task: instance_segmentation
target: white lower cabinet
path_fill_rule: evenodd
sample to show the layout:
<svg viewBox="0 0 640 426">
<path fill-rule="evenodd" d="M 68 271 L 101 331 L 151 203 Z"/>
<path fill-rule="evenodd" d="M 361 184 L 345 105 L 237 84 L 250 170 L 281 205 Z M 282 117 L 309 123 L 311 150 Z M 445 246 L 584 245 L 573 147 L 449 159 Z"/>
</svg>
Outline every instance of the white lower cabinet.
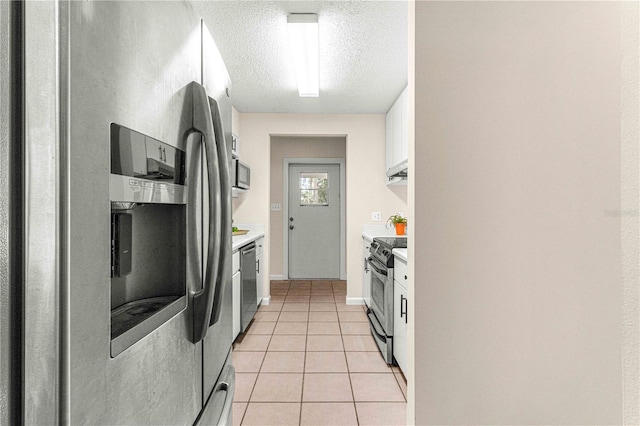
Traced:
<svg viewBox="0 0 640 426">
<path fill-rule="evenodd" d="M 370 307 L 371 289 L 370 274 L 369 266 L 367 262 L 367 258 L 369 257 L 369 251 L 371 243 L 367 238 L 363 238 L 363 298 L 365 303 L 367 307 Z"/>
<path fill-rule="evenodd" d="M 262 299 L 263 277 L 265 276 L 264 271 L 263 252 L 264 238 L 259 238 L 256 242 L 256 269 L 257 303 L 259 307 Z"/>
<path fill-rule="evenodd" d="M 393 355 L 402 371 L 406 374 L 407 358 L 407 318 L 408 312 L 407 289 L 399 282 L 394 270 L 394 323 L 393 346 Z M 395 260 L 395 270 L 403 270 L 403 265 L 406 272 L 406 264 L 397 258 Z M 406 274 L 401 277 L 405 278 Z M 399 261 L 402 264 L 398 265 Z"/>
<path fill-rule="evenodd" d="M 241 287 L 242 283 L 240 269 L 240 253 L 237 251 L 232 254 L 232 304 L 233 308 L 232 325 L 233 341 L 239 335 L 241 326 Z"/>
</svg>

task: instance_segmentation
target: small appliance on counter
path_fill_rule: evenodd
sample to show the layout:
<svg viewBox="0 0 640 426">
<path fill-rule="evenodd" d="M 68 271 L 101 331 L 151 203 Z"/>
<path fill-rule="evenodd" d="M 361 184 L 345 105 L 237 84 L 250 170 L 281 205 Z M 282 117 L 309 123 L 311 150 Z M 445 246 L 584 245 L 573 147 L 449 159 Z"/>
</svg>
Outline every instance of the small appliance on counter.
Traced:
<svg viewBox="0 0 640 426">
<path fill-rule="evenodd" d="M 234 189 L 247 190 L 250 188 L 250 167 L 235 157 L 232 161 L 232 185 Z"/>
<path fill-rule="evenodd" d="M 394 326 L 393 322 L 394 314 L 393 310 L 394 290 L 394 258 L 392 252 L 393 248 L 407 248 L 407 237 L 378 237 L 373 239 L 370 248 L 370 255 L 366 262 L 370 265 L 371 277 L 371 305 L 367 312 L 371 333 L 388 365 L 393 363 L 393 332 Z"/>
</svg>

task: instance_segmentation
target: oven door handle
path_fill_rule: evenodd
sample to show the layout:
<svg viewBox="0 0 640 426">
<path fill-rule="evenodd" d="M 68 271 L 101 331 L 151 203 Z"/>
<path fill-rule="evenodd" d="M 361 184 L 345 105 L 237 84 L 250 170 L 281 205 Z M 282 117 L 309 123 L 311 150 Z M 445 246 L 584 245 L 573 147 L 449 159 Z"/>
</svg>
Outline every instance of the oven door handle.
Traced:
<svg viewBox="0 0 640 426">
<path fill-rule="evenodd" d="M 385 269 L 381 269 L 378 265 L 377 267 L 377 262 L 371 257 L 370 256 L 367 260 L 367 261 L 373 270 L 379 274 L 385 276 L 387 276 L 387 272 Z"/>
<path fill-rule="evenodd" d="M 370 328 L 377 336 L 378 340 L 385 342 L 386 342 L 387 339 L 385 334 L 383 330 L 379 330 L 378 327 L 379 327 L 377 319 L 375 315 L 371 309 L 367 309 L 367 315 L 369 322 Z"/>
</svg>

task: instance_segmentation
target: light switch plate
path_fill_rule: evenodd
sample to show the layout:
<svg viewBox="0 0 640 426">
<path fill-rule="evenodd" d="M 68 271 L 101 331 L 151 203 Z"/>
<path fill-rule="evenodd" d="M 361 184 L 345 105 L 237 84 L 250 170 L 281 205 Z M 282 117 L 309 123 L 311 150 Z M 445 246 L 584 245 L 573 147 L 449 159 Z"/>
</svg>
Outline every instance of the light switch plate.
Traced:
<svg viewBox="0 0 640 426">
<path fill-rule="evenodd" d="M 371 215 L 371 221 L 374 222 L 379 222 L 382 220 L 381 217 L 381 212 L 372 212 Z"/>
<path fill-rule="evenodd" d="M 281 204 L 279 203 L 272 203 L 271 206 L 271 211 L 281 211 Z"/>
</svg>

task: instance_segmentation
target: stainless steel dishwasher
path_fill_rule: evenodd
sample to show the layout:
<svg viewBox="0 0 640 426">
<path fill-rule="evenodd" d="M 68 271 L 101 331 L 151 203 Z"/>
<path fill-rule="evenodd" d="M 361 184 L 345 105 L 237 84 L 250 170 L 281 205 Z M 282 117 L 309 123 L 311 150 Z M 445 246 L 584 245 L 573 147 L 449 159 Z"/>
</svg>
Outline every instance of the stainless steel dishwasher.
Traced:
<svg viewBox="0 0 640 426">
<path fill-rule="evenodd" d="M 241 288 L 241 331 L 243 334 L 253 318 L 257 310 L 256 263 L 256 247 L 255 243 L 250 243 L 240 249 L 240 262 L 242 283 Z"/>
</svg>

